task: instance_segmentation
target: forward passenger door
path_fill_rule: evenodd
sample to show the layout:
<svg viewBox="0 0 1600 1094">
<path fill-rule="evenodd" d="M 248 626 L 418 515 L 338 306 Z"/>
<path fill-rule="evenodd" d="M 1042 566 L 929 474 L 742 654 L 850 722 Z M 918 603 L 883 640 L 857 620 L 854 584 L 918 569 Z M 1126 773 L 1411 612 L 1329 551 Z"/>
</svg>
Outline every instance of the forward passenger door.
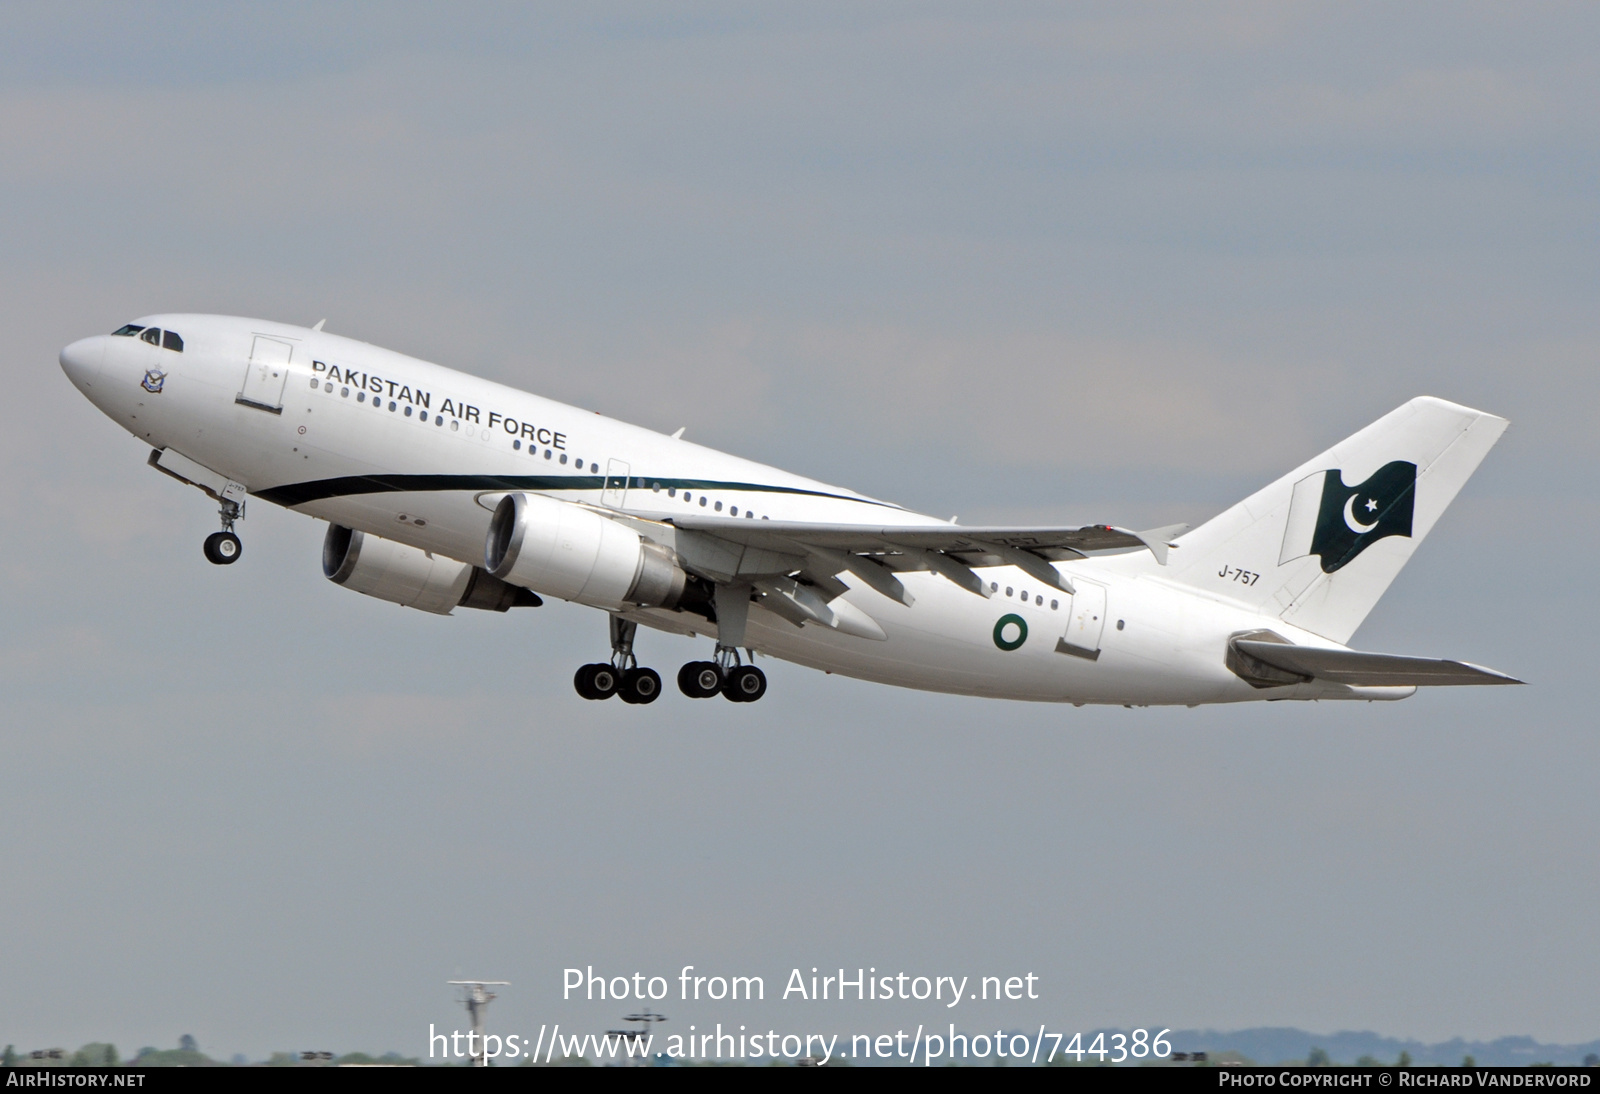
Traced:
<svg viewBox="0 0 1600 1094">
<path fill-rule="evenodd" d="M 293 347 L 287 342 L 262 336 L 255 336 L 250 361 L 247 367 L 241 392 L 235 397 L 237 403 L 275 413 L 282 412 L 282 394 L 286 383 Z"/>
<path fill-rule="evenodd" d="M 607 472 L 602 491 L 602 506 L 623 510 L 629 481 L 630 465 L 623 461 L 612 459 L 608 461 Z"/>
</svg>

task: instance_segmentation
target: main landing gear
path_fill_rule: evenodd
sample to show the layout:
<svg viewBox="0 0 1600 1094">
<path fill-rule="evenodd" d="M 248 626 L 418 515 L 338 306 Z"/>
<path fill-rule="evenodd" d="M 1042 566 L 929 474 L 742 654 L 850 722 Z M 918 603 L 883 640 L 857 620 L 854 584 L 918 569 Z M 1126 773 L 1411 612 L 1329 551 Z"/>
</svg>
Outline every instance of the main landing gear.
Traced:
<svg viewBox="0 0 1600 1094">
<path fill-rule="evenodd" d="M 223 530 L 211 534 L 204 541 L 203 552 L 208 561 L 216 565 L 229 565 L 237 561 L 242 553 L 242 544 L 240 538 L 233 531 L 234 524 L 241 514 L 239 503 L 225 499 L 220 502 L 219 514 Z"/>
<path fill-rule="evenodd" d="M 661 693 L 661 678 L 653 669 L 638 667 L 633 651 L 637 624 L 613 614 L 610 619 L 612 658 L 610 662 L 582 665 L 574 675 L 574 687 L 580 696 L 589 700 L 603 700 L 616 695 L 629 704 L 647 704 L 655 701 Z M 741 664 L 736 648 L 718 646 L 715 661 L 697 661 L 686 664 L 678 671 L 678 685 L 683 694 L 692 698 L 707 698 L 720 694 L 732 702 L 753 702 L 760 699 L 768 689 L 765 673 L 752 665 Z"/>
<path fill-rule="evenodd" d="M 760 699 L 768 689 L 765 673 L 754 665 L 740 665 L 736 649 L 718 646 L 716 661 L 698 661 L 685 664 L 678 672 L 678 685 L 682 693 L 691 698 L 709 698 L 720 693 L 729 700 L 735 702 L 753 702 Z"/>
<path fill-rule="evenodd" d="M 615 694 L 628 704 L 647 704 L 655 701 L 661 693 L 661 677 L 652 669 L 639 667 L 632 651 L 638 624 L 613 615 L 610 619 L 611 642 L 613 651 L 611 663 L 598 663 L 581 666 L 574 676 L 575 689 L 581 697 L 591 700 L 604 700 Z"/>
</svg>

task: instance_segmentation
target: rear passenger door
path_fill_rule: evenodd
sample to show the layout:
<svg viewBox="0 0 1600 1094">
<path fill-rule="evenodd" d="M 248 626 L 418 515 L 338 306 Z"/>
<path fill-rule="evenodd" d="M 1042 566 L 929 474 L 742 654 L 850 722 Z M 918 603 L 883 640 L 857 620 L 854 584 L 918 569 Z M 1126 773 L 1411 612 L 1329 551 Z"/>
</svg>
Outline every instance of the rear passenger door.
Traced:
<svg viewBox="0 0 1600 1094">
<path fill-rule="evenodd" d="M 1100 645 L 1107 608 L 1106 587 L 1074 577 L 1075 592 L 1072 596 L 1066 634 L 1057 641 L 1057 652 L 1096 661 L 1100 653 Z"/>
</svg>

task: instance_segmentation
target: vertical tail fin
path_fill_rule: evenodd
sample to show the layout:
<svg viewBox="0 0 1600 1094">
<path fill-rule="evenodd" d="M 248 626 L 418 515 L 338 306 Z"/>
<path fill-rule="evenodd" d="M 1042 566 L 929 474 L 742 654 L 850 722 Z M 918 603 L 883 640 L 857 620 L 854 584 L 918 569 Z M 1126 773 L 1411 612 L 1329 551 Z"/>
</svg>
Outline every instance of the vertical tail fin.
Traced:
<svg viewBox="0 0 1600 1094">
<path fill-rule="evenodd" d="M 1181 538 L 1168 574 L 1178 581 L 1234 598 L 1339 643 L 1347 641 L 1506 428 L 1505 419 L 1432 397 L 1419 396 Z"/>
</svg>

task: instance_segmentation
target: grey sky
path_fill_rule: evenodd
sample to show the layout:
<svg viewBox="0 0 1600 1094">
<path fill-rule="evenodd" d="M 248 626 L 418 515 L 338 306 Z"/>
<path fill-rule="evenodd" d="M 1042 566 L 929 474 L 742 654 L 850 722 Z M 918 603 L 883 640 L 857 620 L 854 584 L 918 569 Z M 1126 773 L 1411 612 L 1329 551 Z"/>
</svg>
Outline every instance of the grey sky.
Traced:
<svg viewBox="0 0 1600 1094">
<path fill-rule="evenodd" d="M 28 1047 L 111 1038 L 126 1050 L 192 1033 L 213 1053 L 313 1048 L 423 1051 L 427 1022 L 457 1023 L 443 980 L 462 974 L 513 980 L 492 1015 L 506 1033 L 547 1020 L 604 1029 L 620 1008 L 559 1002 L 562 967 L 764 973 L 773 992 L 791 966 L 1042 975 L 1045 1002 L 960 1016 L 982 1024 L 1367 1027 L 1398 1036 L 1596 1036 L 1594 651 L 1600 128 L 1592 5 L 1254 5 L 972 5 L 615 7 L 601 16 L 304 4 L 225 14 L 212 6 L 8 5 L 0 16 L 0 312 L 5 321 L 3 719 L 0 1037 Z M 338 331 L 962 520 L 1197 521 L 1415 394 L 1432 393 L 1508 415 L 1513 427 L 1355 640 L 1366 648 L 1465 657 L 1530 679 L 1527 690 L 1422 695 L 1397 705 L 1260 705 L 1238 710 L 1081 710 L 914 695 L 771 664 L 772 693 L 754 708 L 668 698 L 645 711 L 576 699 L 570 672 L 604 651 L 603 616 L 568 606 L 439 620 L 334 589 L 317 572 L 320 524 L 253 502 L 237 568 L 207 566 L 198 546 L 215 521 L 206 500 L 143 467 L 144 449 L 75 393 L 54 362 L 63 343 L 160 310 L 217 311 L 312 323 Z M 949 1018 L 919 1007 L 831 1013 L 790 1004 L 721 1011 L 668 1002 L 669 1030 L 711 1019 L 861 1031 Z M 702 649 L 665 635 L 641 640 L 646 662 L 671 669 Z"/>
</svg>

